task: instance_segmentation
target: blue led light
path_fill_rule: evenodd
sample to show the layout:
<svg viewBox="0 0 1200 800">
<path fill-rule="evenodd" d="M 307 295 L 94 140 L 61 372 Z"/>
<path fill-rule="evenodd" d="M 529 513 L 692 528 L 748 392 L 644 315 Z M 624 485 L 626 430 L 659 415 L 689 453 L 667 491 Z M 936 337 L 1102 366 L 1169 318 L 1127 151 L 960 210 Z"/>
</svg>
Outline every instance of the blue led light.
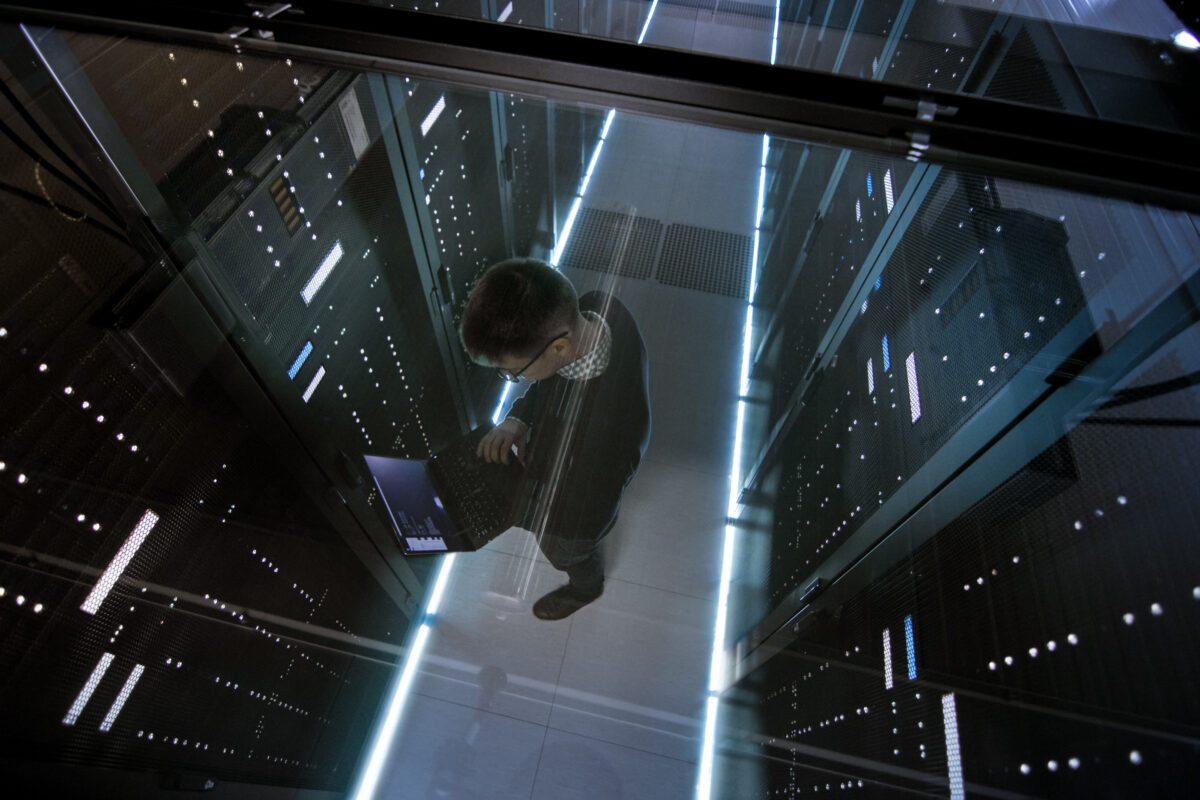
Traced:
<svg viewBox="0 0 1200 800">
<path fill-rule="evenodd" d="M 884 372 L 890 371 L 890 355 L 887 335 L 882 336 L 882 348 L 883 366 Z"/>
<path fill-rule="evenodd" d="M 881 287 L 882 283 L 882 276 L 878 277 L 876 282 L 874 288 L 877 292 Z"/>
<path fill-rule="evenodd" d="M 288 374 L 289 379 L 294 379 L 313 350 L 313 344 L 308 341 L 289 369 Z"/>
<path fill-rule="evenodd" d="M 917 672 L 915 658 L 915 643 L 913 627 L 913 619 L 911 615 L 905 616 L 905 632 L 909 680 L 915 680 L 917 677 Z"/>
<path fill-rule="evenodd" d="M 871 173 L 867 173 L 867 189 L 868 197 L 873 196 L 873 183 Z"/>
</svg>

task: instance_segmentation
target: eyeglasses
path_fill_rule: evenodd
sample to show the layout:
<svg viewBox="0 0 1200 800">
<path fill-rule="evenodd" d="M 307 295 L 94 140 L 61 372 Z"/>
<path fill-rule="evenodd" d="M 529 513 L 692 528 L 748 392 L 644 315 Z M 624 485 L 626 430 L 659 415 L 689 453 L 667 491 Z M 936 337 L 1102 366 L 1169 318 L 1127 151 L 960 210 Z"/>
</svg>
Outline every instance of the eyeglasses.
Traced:
<svg viewBox="0 0 1200 800">
<path fill-rule="evenodd" d="M 502 369 L 497 369 L 498 374 L 506 381 L 519 384 L 521 375 L 538 360 L 539 360 L 554 342 L 569 335 L 569 331 L 564 331 L 548 341 L 544 347 L 527 363 L 519 370 L 512 372 Z"/>
</svg>

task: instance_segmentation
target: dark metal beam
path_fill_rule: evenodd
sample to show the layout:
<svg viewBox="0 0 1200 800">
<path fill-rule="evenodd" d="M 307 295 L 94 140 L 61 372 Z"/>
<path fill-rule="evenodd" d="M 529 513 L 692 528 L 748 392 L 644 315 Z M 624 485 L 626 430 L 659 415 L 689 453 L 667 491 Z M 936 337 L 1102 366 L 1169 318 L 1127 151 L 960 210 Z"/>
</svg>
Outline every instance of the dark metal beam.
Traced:
<svg viewBox="0 0 1200 800">
<path fill-rule="evenodd" d="M 907 154 L 914 134 L 929 135 L 925 161 L 1200 211 L 1200 131 L 1171 132 L 979 97 L 921 89 L 832 74 L 651 47 L 560 32 L 326 0 L 293 5 L 268 19 L 241 2 L 139 2 L 106 6 L 77 0 L 50 0 L 38 8 L 9 4 L 0 6 L 0 19 L 121 32 L 174 41 L 189 41 L 266 54 L 285 54 L 374 70 L 397 71 L 487 88 L 519 91 L 641 111 L 658 115 L 895 154 Z M 919 104 L 936 109 L 932 119 L 918 119 Z"/>
</svg>

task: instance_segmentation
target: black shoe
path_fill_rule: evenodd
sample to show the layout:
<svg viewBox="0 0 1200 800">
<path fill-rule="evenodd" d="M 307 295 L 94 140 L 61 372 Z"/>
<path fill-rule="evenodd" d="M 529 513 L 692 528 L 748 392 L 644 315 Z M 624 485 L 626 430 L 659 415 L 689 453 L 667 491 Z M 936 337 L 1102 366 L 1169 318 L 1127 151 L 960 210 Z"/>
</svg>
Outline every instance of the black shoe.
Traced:
<svg viewBox="0 0 1200 800">
<path fill-rule="evenodd" d="M 593 593 L 581 593 L 573 585 L 567 584 L 552 591 L 535 602 L 533 606 L 533 614 L 541 620 L 558 620 L 567 617 L 586 605 L 592 602 L 602 595 L 602 589 Z"/>
</svg>

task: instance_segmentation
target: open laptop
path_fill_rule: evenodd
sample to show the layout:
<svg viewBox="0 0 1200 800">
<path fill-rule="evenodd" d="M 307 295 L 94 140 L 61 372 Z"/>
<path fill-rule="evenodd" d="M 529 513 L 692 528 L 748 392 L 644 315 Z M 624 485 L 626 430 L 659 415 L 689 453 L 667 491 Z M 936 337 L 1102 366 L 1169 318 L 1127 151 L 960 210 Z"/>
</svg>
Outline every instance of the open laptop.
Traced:
<svg viewBox="0 0 1200 800">
<path fill-rule="evenodd" d="M 406 555 L 428 555 L 449 552 L 478 550 L 512 526 L 512 514 L 522 470 L 515 459 L 508 465 L 486 463 L 474 453 L 478 443 L 491 427 L 477 429 L 457 439 L 430 459 L 412 459 L 368 455 L 364 457 Z"/>
</svg>

